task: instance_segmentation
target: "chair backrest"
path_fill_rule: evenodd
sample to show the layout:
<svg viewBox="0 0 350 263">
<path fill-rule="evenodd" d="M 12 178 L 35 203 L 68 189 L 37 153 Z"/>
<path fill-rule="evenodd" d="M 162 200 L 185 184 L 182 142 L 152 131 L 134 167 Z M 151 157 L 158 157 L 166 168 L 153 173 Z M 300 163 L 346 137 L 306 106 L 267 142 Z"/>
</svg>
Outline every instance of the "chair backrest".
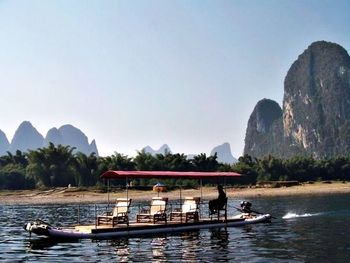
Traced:
<svg viewBox="0 0 350 263">
<path fill-rule="evenodd" d="M 181 209 L 183 213 L 192 212 L 193 212 L 197 211 L 199 207 L 200 197 L 185 197 L 185 199 Z"/>
<path fill-rule="evenodd" d="M 227 197 L 223 200 L 221 200 L 221 201 L 218 205 L 218 210 L 226 210 L 227 208 L 227 202 L 228 198 Z"/>
<path fill-rule="evenodd" d="M 156 214 L 160 212 L 165 212 L 166 210 L 168 199 L 169 198 L 163 197 L 153 197 L 152 200 L 150 210 L 150 214 L 152 215 Z"/>
<path fill-rule="evenodd" d="M 128 213 L 131 202 L 132 199 L 122 198 L 117 198 L 116 203 L 113 210 L 113 216 L 116 216 L 121 213 Z"/>
</svg>

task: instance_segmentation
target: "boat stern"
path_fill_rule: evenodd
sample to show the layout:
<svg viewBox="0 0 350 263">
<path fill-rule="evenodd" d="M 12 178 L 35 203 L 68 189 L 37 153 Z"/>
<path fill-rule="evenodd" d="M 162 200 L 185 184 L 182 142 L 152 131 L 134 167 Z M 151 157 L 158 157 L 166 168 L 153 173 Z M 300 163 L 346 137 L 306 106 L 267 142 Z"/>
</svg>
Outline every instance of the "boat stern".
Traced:
<svg viewBox="0 0 350 263">
<path fill-rule="evenodd" d="M 40 220 L 36 220 L 36 221 L 26 223 L 24 226 L 24 229 L 31 234 L 32 233 L 36 233 L 34 234 L 48 236 L 49 234 L 48 228 L 50 227 L 49 224 L 46 223 Z"/>
</svg>

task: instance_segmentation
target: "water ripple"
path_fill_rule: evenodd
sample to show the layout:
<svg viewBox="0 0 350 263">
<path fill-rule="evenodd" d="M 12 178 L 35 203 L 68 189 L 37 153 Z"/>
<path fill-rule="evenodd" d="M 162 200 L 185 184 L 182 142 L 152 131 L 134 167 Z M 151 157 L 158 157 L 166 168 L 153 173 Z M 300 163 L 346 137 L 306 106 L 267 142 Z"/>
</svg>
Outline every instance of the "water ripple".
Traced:
<svg viewBox="0 0 350 263">
<path fill-rule="evenodd" d="M 338 197 L 326 198 L 319 197 L 309 198 L 271 198 L 250 200 L 259 211 L 269 211 L 277 217 L 291 220 L 275 220 L 270 224 L 260 224 L 234 228 L 205 230 L 152 237 L 126 238 L 111 240 L 84 240 L 73 242 L 58 242 L 51 239 L 34 236 L 30 237 L 23 229 L 25 222 L 39 218 L 57 226 L 58 219 L 62 225 L 74 224 L 78 221 L 88 223 L 95 214 L 106 209 L 104 204 L 86 206 L 66 205 L 0 206 L 0 227 L 2 234 L 0 241 L 1 260 L 5 262 L 17 262 L 21 261 L 36 262 L 104 262 L 108 261 L 127 262 L 306 262 L 326 261 L 331 262 L 348 262 L 350 258 L 350 231 L 347 224 L 347 220 L 350 214 L 350 196 L 343 195 Z M 230 200 L 230 207 L 234 207 L 239 200 Z M 293 214 L 289 211 L 309 211 Z M 135 208 L 133 214 L 137 212 Z"/>
</svg>

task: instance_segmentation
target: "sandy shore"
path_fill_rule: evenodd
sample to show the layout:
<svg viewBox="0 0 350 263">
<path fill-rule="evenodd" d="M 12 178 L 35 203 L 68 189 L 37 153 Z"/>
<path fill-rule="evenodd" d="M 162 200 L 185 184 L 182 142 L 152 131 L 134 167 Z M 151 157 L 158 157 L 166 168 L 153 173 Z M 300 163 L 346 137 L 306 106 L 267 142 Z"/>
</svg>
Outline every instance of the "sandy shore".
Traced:
<svg viewBox="0 0 350 263">
<path fill-rule="evenodd" d="M 105 193 L 101 193 L 90 191 L 81 191 L 75 188 L 66 189 L 64 188 L 58 188 L 45 191 L 32 190 L 14 191 L 0 191 L 0 204 L 12 205 L 13 204 L 48 204 L 71 203 L 98 203 L 107 202 L 109 196 Z M 298 186 L 275 188 L 226 188 L 228 198 L 247 199 L 257 197 L 294 196 L 301 195 L 350 194 L 350 183 L 335 182 L 329 183 L 323 183 L 320 182 L 312 184 L 305 184 Z M 198 190 L 182 190 L 182 196 L 202 196 L 204 200 L 214 198 L 218 195 L 215 187 L 203 187 L 202 191 Z M 128 195 L 134 200 L 150 200 L 153 196 L 157 196 L 157 193 L 150 191 L 129 190 Z M 170 199 L 179 199 L 179 190 L 175 190 L 159 194 L 162 196 L 166 196 Z M 112 193 L 109 194 L 110 201 L 118 197 L 126 197 L 126 193 L 125 190 Z"/>
</svg>

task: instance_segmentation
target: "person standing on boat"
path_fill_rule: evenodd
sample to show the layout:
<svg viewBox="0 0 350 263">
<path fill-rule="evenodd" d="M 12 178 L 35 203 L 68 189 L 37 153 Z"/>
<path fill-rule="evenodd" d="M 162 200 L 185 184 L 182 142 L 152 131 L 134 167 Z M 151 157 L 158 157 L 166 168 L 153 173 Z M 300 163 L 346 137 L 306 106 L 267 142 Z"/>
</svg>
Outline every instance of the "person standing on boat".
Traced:
<svg viewBox="0 0 350 263">
<path fill-rule="evenodd" d="M 217 199 L 211 200 L 209 202 L 209 207 L 210 213 L 211 215 L 216 213 L 219 210 L 223 209 L 227 201 L 226 193 L 224 192 L 223 187 L 222 185 L 218 185 L 217 187 L 219 195 Z"/>
</svg>

